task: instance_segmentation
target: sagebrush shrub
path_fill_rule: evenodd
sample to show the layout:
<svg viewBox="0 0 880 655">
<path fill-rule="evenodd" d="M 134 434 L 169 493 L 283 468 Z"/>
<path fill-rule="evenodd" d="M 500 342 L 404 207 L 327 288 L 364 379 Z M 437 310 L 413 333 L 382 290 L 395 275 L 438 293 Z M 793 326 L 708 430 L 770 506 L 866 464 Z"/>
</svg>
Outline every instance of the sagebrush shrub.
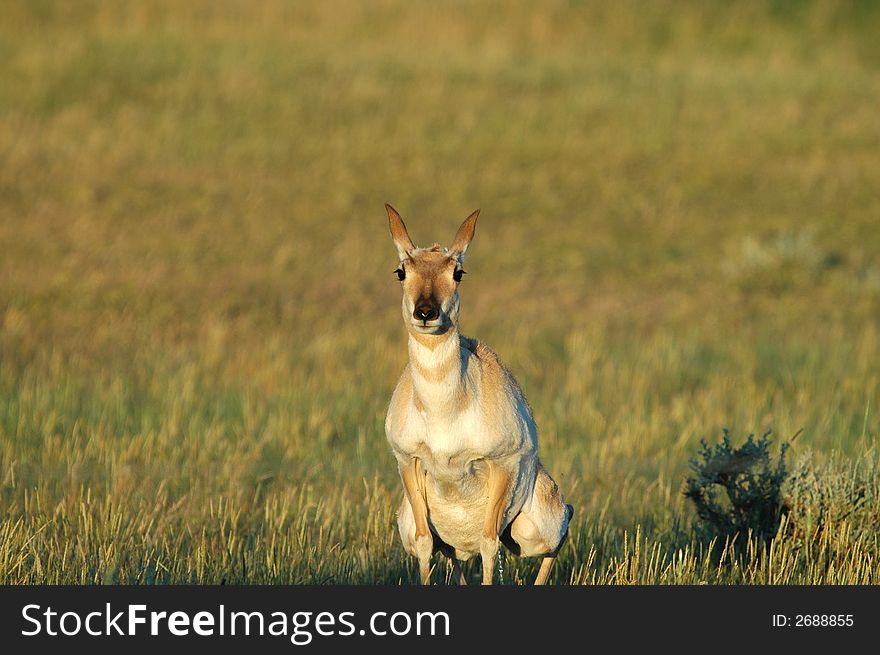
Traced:
<svg viewBox="0 0 880 655">
<path fill-rule="evenodd" d="M 783 508 L 787 516 L 784 531 L 786 538 L 794 538 L 813 544 L 824 541 L 839 545 L 859 543 L 873 553 L 877 554 L 880 534 L 880 474 L 876 457 L 868 461 L 842 459 L 834 453 L 824 465 L 818 466 L 813 463 L 812 453 L 806 452 L 799 458 L 783 486 Z"/>
<path fill-rule="evenodd" d="M 741 447 L 736 448 L 731 445 L 729 431 L 725 428 L 722 441 L 712 448 L 702 439 L 699 457 L 689 460 L 693 475 L 686 480 L 685 496 L 693 501 L 700 521 L 698 531 L 708 538 L 717 538 L 724 542 L 738 535 L 751 536 L 764 540 L 772 538 L 777 532 L 784 509 L 782 498 L 782 486 L 787 474 L 785 456 L 789 444 L 783 443 L 775 463 L 771 461 L 769 431 L 757 439 L 751 433 Z"/>
</svg>

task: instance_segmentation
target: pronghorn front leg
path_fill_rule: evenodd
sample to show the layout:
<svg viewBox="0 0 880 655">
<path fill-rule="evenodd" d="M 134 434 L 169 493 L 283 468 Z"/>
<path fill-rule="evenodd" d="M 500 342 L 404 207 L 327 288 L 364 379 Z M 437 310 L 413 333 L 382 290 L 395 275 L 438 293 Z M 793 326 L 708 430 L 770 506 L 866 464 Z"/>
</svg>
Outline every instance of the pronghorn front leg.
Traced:
<svg viewBox="0 0 880 655">
<path fill-rule="evenodd" d="M 488 478 L 488 500 L 480 548 L 483 577 L 482 585 L 492 585 L 495 562 L 499 546 L 499 535 L 501 531 L 501 523 L 509 499 L 510 479 L 508 472 L 504 468 L 487 459 L 489 473 Z"/>
<path fill-rule="evenodd" d="M 426 495 L 426 478 L 423 466 L 420 459 L 414 457 L 409 464 L 402 467 L 400 473 L 406 494 L 413 512 L 415 527 L 415 550 L 419 565 L 420 574 L 422 585 L 430 584 L 430 561 L 433 550 L 433 537 L 428 526 L 428 513 Z"/>
</svg>

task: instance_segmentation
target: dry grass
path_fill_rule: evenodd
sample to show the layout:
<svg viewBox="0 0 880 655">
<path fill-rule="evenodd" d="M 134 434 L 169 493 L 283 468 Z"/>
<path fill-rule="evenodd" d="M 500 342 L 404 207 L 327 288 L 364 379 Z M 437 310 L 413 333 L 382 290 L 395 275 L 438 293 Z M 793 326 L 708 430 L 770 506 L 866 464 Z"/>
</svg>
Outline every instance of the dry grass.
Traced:
<svg viewBox="0 0 880 655">
<path fill-rule="evenodd" d="M 815 561 L 789 541 L 736 562 L 706 552 L 691 532 L 681 484 L 701 436 L 773 430 L 824 456 L 871 456 L 878 431 L 880 360 L 880 120 L 880 15 L 869 2 L 462 3 L 340 2 L 317 3 L 173 2 L 115 3 L 3 2 L 0 41 L 0 582 L 411 582 L 417 578 L 395 535 L 393 511 L 400 491 L 382 428 L 385 407 L 406 355 L 383 202 L 392 201 L 403 214 L 417 243 L 448 240 L 470 209 L 484 209 L 463 290 L 464 330 L 489 342 L 513 369 L 537 413 L 543 457 L 577 509 L 575 530 L 555 580 L 598 583 L 784 583 L 877 582 L 878 561 L 858 551 Z M 505 582 L 531 576 L 534 564 L 506 559 Z"/>
</svg>

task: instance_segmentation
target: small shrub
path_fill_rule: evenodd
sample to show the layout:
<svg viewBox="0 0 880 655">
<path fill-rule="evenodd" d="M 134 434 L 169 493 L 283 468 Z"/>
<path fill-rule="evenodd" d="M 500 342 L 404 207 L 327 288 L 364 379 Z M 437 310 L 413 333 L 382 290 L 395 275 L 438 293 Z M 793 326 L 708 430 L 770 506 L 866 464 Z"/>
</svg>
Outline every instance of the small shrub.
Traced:
<svg viewBox="0 0 880 655">
<path fill-rule="evenodd" d="M 787 474 L 785 460 L 788 443 L 782 444 L 777 462 L 771 462 L 769 431 L 756 440 L 752 433 L 741 447 L 735 448 L 731 445 L 729 432 L 725 428 L 722 442 L 711 447 L 702 439 L 699 457 L 689 460 L 694 476 L 687 478 L 685 496 L 693 501 L 700 521 L 699 530 L 704 536 L 725 541 L 739 534 L 765 540 L 772 538 L 777 532 L 784 509 L 782 498 L 782 486 Z"/>
<path fill-rule="evenodd" d="M 801 540 L 806 544 L 828 542 L 829 546 L 859 543 L 873 554 L 877 554 L 880 531 L 880 476 L 877 460 L 865 461 L 841 461 L 837 455 L 832 455 L 826 464 L 819 466 L 813 464 L 809 451 L 799 458 L 783 486 L 783 505 L 786 515 L 785 537 Z"/>
</svg>

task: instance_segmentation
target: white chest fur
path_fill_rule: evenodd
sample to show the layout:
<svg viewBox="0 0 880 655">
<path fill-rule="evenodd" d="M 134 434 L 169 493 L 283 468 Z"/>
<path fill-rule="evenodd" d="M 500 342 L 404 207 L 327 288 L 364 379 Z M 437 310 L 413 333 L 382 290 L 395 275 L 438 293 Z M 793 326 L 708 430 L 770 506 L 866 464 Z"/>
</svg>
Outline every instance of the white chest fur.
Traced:
<svg viewBox="0 0 880 655">
<path fill-rule="evenodd" d="M 461 412 L 449 417 L 433 417 L 424 409 L 420 410 L 413 407 L 412 414 L 407 426 L 396 445 L 410 457 L 417 457 L 422 460 L 429 475 L 438 481 L 447 482 L 456 482 L 474 473 L 473 463 L 487 456 L 487 442 L 491 441 L 491 436 L 486 434 L 485 425 L 481 418 L 478 406 L 470 405 Z"/>
<path fill-rule="evenodd" d="M 477 550 L 486 512 L 488 460 L 507 469 L 512 484 L 511 495 L 505 515 L 509 520 L 518 510 L 531 491 L 536 462 L 537 434 L 529 409 L 517 386 L 509 379 L 505 369 L 491 356 L 462 346 L 458 334 L 454 333 L 448 340 L 431 349 L 410 338 L 410 363 L 395 391 L 386 420 L 386 434 L 401 467 L 408 466 L 416 458 L 421 460 L 427 475 L 427 498 L 431 525 L 444 541 L 463 553 Z"/>
<path fill-rule="evenodd" d="M 416 456 L 423 461 L 427 471 L 438 480 L 451 482 L 474 473 L 474 463 L 483 458 L 500 458 L 532 450 L 536 439 L 534 424 L 523 399 L 503 393 L 488 393 L 485 387 L 483 364 L 473 352 L 460 346 L 458 334 L 454 334 L 432 349 L 411 338 L 409 343 L 410 365 L 395 394 L 386 422 L 386 430 L 389 441 L 402 464 Z"/>
</svg>

